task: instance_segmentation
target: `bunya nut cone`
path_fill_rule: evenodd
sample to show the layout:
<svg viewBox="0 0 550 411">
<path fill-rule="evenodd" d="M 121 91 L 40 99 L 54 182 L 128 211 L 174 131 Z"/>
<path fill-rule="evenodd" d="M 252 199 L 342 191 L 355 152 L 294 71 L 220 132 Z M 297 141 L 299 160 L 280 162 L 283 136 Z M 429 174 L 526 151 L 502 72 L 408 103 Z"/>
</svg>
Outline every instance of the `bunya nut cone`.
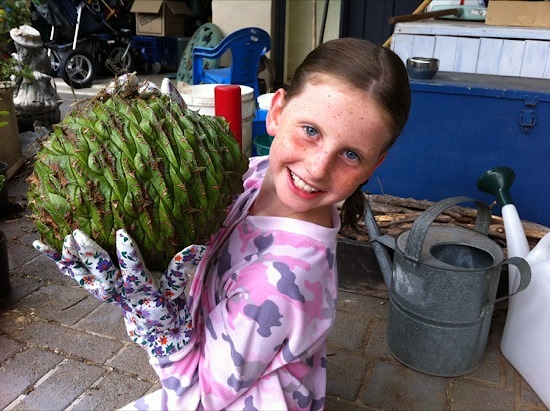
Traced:
<svg viewBox="0 0 550 411">
<path fill-rule="evenodd" d="M 227 121 L 221 117 L 201 115 L 156 89 L 138 92 L 144 88 L 135 79 L 131 82 L 117 83 L 103 89 L 93 98 L 76 105 L 43 143 L 35 159 L 33 174 L 29 178 L 28 201 L 32 216 L 43 241 L 60 250 L 65 236 L 77 228 L 85 232 L 116 259 L 115 236 L 116 229 L 125 228 L 139 246 L 148 268 L 154 270 L 163 270 L 175 253 L 189 244 L 204 244 L 222 225 L 234 196 L 242 192 L 242 175 L 248 166 L 248 159 L 241 151 L 229 128 Z"/>
</svg>

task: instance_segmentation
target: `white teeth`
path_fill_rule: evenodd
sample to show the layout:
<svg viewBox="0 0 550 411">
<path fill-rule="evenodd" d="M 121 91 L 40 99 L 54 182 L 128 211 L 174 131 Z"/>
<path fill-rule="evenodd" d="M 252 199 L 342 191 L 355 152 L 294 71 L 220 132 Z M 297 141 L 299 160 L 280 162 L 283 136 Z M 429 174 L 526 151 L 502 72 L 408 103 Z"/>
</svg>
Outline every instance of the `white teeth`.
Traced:
<svg viewBox="0 0 550 411">
<path fill-rule="evenodd" d="M 303 191 L 310 193 L 320 191 L 311 186 L 306 183 L 293 173 L 291 171 L 291 176 L 294 182 L 295 186 L 302 190 Z"/>
</svg>

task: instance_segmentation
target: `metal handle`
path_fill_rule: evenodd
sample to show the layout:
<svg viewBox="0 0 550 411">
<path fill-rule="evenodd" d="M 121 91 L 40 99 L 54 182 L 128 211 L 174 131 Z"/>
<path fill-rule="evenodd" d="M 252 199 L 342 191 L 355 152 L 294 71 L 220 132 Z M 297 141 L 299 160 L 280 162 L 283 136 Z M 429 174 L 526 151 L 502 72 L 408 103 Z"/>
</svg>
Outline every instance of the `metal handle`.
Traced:
<svg viewBox="0 0 550 411">
<path fill-rule="evenodd" d="M 517 267 L 520 277 L 520 282 L 516 290 L 507 295 L 498 298 L 488 302 L 482 306 L 481 316 L 484 316 L 486 312 L 491 306 L 512 296 L 527 288 L 530 283 L 531 277 L 531 268 L 528 262 L 524 259 L 520 257 L 511 257 L 499 263 L 499 265 L 503 265 L 508 264 Z"/>
<path fill-rule="evenodd" d="M 438 202 L 430 207 L 416 219 L 411 228 L 405 249 L 405 257 L 414 262 L 418 263 L 420 259 L 421 250 L 430 225 L 438 215 L 448 208 L 454 205 L 467 202 L 474 202 L 477 206 L 478 212 L 474 228 L 474 230 L 484 235 L 488 234 L 491 219 L 491 215 L 489 207 L 486 203 L 464 196 L 458 196 L 445 199 Z"/>
<path fill-rule="evenodd" d="M 535 110 L 529 109 L 525 109 L 527 110 L 522 110 L 522 111 L 519 116 L 519 124 L 522 128 L 523 133 L 528 133 L 530 128 L 534 127 L 536 123 L 536 117 Z"/>
</svg>

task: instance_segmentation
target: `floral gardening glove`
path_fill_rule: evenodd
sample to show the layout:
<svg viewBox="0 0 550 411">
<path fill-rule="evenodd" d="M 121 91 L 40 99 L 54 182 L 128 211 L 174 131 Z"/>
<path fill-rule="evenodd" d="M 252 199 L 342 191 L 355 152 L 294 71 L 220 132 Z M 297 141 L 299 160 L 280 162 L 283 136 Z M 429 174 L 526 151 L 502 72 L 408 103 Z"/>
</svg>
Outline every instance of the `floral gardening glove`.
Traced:
<svg viewBox="0 0 550 411">
<path fill-rule="evenodd" d="M 115 304 L 122 309 L 128 334 L 134 342 L 146 349 L 152 357 L 165 357 L 180 350 L 190 341 L 192 330 L 191 318 L 186 302 L 184 292 L 190 270 L 197 266 L 205 251 L 205 246 L 199 245 L 188 246 L 174 256 L 164 273 L 151 272 L 145 267 L 140 251 L 125 230 L 118 230 L 116 234 L 116 246 L 120 269 L 115 266 L 107 252 L 80 230 L 76 230 L 65 238 L 62 254 L 39 241 L 32 243 L 35 248 L 55 262 L 62 273 L 73 278 L 84 288 L 100 301 Z"/>
</svg>

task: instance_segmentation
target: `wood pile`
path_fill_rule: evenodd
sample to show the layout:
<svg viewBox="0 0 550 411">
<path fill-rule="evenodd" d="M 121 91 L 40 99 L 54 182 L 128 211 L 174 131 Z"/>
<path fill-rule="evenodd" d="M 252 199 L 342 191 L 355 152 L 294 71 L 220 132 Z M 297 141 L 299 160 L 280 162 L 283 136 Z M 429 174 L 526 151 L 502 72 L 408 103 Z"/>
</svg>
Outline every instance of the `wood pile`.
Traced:
<svg viewBox="0 0 550 411">
<path fill-rule="evenodd" d="M 418 216 L 435 202 L 410 198 L 402 198 L 389 195 L 381 195 L 365 194 L 368 200 L 378 225 L 381 233 L 397 238 L 402 232 L 410 230 L 411 226 Z M 437 217 L 433 224 L 447 224 L 465 227 L 473 229 L 477 213 L 477 209 L 473 207 L 453 206 Z M 542 237 L 550 231 L 549 227 L 527 221 L 522 221 L 525 232 L 531 249 L 535 246 Z M 493 214 L 488 236 L 506 250 L 506 239 L 502 217 Z M 370 241 L 364 221 L 360 221 L 359 231 L 352 231 L 344 226 L 339 234 L 343 237 L 359 241 Z"/>
</svg>

